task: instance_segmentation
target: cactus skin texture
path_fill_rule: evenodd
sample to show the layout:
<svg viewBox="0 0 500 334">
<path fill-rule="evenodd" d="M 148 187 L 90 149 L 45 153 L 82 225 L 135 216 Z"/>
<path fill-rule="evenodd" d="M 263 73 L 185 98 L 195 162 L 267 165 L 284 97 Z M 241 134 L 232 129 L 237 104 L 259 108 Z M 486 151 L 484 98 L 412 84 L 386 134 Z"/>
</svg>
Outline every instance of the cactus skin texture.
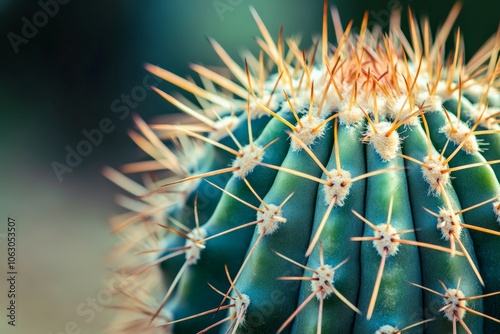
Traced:
<svg viewBox="0 0 500 334">
<path fill-rule="evenodd" d="M 233 75 L 232 80 L 199 65 L 191 66 L 202 78 L 201 86 L 150 64 L 146 70 L 197 96 L 199 105 L 154 88 L 156 92 L 184 112 L 183 116 L 170 116 L 168 122 L 145 123 L 135 116 L 138 131 L 130 131 L 131 137 L 153 160 L 125 165 L 120 172 L 107 167 L 103 174 L 138 198 L 120 197 L 118 202 L 133 212 L 112 221 L 113 229 L 126 240 L 120 252 L 135 253 L 124 267 L 129 277 L 122 285 L 122 320 L 116 327 L 122 333 L 410 333 L 500 333 L 500 107 L 498 54 L 500 34 L 490 39 L 466 64 L 459 30 L 455 36 L 456 46 L 448 57 L 443 48 L 461 6 L 454 6 L 445 24 L 432 40 L 427 20 L 419 27 L 410 12 L 411 37 L 405 38 L 399 26 L 399 12 L 392 15 L 390 35 L 382 35 L 379 30 L 368 31 L 366 17 L 356 35 L 351 22 L 344 30 L 334 7 L 331 11 L 338 43 L 334 48 L 328 44 L 329 6 L 324 2 L 323 34 L 310 50 L 301 51 L 294 39 L 274 41 L 254 9 L 250 8 L 264 39 L 257 39 L 263 52 L 237 65 L 214 40 L 209 41 Z M 124 175 L 144 172 L 143 186 Z"/>
</svg>

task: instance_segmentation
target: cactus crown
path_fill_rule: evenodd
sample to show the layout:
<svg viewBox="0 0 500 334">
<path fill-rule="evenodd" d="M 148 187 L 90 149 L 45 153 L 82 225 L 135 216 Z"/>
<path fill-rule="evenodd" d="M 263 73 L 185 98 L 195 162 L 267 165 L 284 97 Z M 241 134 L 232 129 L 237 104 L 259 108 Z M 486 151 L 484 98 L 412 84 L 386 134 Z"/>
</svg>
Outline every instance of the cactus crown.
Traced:
<svg viewBox="0 0 500 334">
<path fill-rule="evenodd" d="M 460 29 L 455 34 L 455 48 L 448 57 L 443 49 L 461 5 L 455 5 L 433 41 L 427 19 L 419 26 L 410 10 L 410 37 L 406 37 L 399 26 L 400 12 L 393 13 L 389 35 L 377 27 L 370 31 L 366 14 L 358 34 L 352 33 L 352 20 L 344 30 L 335 7 L 331 9 L 337 45 L 328 44 L 328 6 L 325 0 L 322 38 L 309 50 L 301 51 L 297 39 L 283 39 L 282 29 L 276 43 L 254 9 L 250 8 L 264 39 L 256 39 L 261 49 L 257 58 L 248 54 L 242 66 L 232 59 L 216 41 L 209 41 L 234 78 L 224 77 L 216 71 L 195 64 L 191 68 L 202 77 L 202 87 L 154 65 L 146 65 L 147 70 L 197 97 L 198 104 L 153 88 L 161 96 L 185 113 L 186 117 L 174 116 L 168 124 L 147 124 L 135 116 L 139 132 L 131 132 L 132 139 L 153 159 L 123 166 L 122 172 L 106 167 L 104 175 L 138 198 L 120 197 L 119 203 L 133 212 L 112 221 L 113 229 L 127 240 L 119 251 L 136 253 L 124 265 L 130 276 L 119 290 L 126 299 L 122 307 L 135 315 L 118 326 L 121 332 L 162 333 L 222 332 L 231 333 L 331 333 L 472 332 L 477 333 L 498 331 L 500 320 L 500 126 L 499 63 L 500 32 L 487 43 L 466 63 Z M 143 186 L 124 175 L 143 172 Z"/>
</svg>

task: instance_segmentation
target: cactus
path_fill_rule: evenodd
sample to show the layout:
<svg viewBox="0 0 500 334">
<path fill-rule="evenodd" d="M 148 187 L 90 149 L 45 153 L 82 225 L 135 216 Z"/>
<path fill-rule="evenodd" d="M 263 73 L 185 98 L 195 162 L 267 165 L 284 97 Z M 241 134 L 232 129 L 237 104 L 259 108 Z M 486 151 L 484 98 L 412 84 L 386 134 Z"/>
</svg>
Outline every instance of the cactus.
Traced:
<svg viewBox="0 0 500 334">
<path fill-rule="evenodd" d="M 328 41 L 328 6 L 325 0 L 322 35 L 309 51 L 301 51 L 295 39 L 283 39 L 282 29 L 276 42 L 254 9 L 250 8 L 264 39 L 256 39 L 262 50 L 257 57 L 247 54 L 241 65 L 231 58 L 215 40 L 209 41 L 234 78 L 196 64 L 191 67 L 202 78 L 202 86 L 153 65 L 146 65 L 146 70 L 196 96 L 198 104 L 153 87 L 157 93 L 184 113 L 149 125 L 135 115 L 138 131 L 130 131 L 130 137 L 153 159 L 123 166 L 122 171 L 106 168 L 103 174 L 135 197 L 119 196 L 119 203 L 132 211 L 112 221 L 113 229 L 126 240 L 118 253 L 135 253 L 125 261 L 126 280 L 120 286 L 122 322 L 116 328 L 123 333 L 400 333 L 492 333 L 500 330 L 500 130 L 499 60 L 500 33 L 489 41 L 466 63 L 459 29 L 455 35 L 455 47 L 448 56 L 443 49 L 461 5 L 455 5 L 433 41 L 427 19 L 419 27 L 410 10 L 410 36 L 406 38 L 399 25 L 401 13 L 392 14 L 390 32 L 384 35 L 379 28 L 367 30 L 367 14 L 355 35 L 352 20 L 344 29 L 335 8 L 331 10 L 337 44 L 332 47 Z M 124 175 L 143 172 L 143 185 Z"/>
</svg>

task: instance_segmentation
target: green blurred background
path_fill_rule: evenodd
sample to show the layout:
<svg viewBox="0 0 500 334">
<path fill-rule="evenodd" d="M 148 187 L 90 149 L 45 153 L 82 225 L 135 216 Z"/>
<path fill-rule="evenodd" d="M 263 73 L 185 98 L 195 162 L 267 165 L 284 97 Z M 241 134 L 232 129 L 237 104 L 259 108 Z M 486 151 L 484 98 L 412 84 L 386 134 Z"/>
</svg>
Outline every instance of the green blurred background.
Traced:
<svg viewBox="0 0 500 334">
<path fill-rule="evenodd" d="M 107 226 L 108 218 L 121 210 L 112 202 L 119 189 L 102 177 L 101 168 L 107 165 L 117 167 L 123 163 L 137 160 L 142 155 L 125 134 L 132 125 L 130 117 L 121 118 L 113 110 L 112 104 L 142 85 L 146 74 L 142 63 L 149 62 L 186 76 L 190 62 L 219 66 L 217 57 L 206 41 L 206 35 L 215 38 L 237 59 L 240 50 L 247 48 L 256 51 L 254 36 L 259 34 L 248 10 L 250 3 L 255 7 L 275 38 L 281 24 L 285 26 L 285 35 L 303 34 L 302 47 L 310 46 L 309 36 L 320 33 L 322 1 L 294 0 L 208 0 L 132 1 L 62 0 L 57 12 L 15 51 L 10 40 L 14 34 L 21 35 L 25 20 L 32 21 L 42 7 L 38 1 L 0 0 L 0 32 L 2 37 L 0 55 L 0 132 L 0 210 L 2 214 L 0 232 L 0 332 L 30 334 L 65 333 L 68 322 L 74 322 L 81 333 L 99 333 L 109 319 L 109 311 L 99 311 L 91 322 L 77 314 L 77 308 L 89 298 L 95 298 L 107 283 L 105 278 L 111 270 L 105 258 L 115 242 Z M 500 3 L 494 0 L 466 0 L 458 24 L 463 27 L 468 57 L 499 27 Z M 6 245 L 4 235 L 8 216 L 16 217 L 18 245 L 18 293 L 17 324 L 15 328 L 6 325 L 5 308 L 7 286 L 5 281 Z M 73 148 L 84 138 L 82 131 L 97 128 L 102 118 L 110 118 L 114 128 L 71 173 L 65 173 L 60 183 L 51 165 L 55 160 L 64 163 L 67 145 Z M 397 1 L 345 1 L 336 1 L 345 25 L 351 17 L 359 24 L 364 10 L 368 10 L 372 21 L 386 25 L 389 10 Z M 429 13 L 434 30 L 444 19 L 455 1 L 405 0 L 398 3 L 405 8 L 411 5 L 419 15 Z M 173 111 L 172 106 L 148 90 L 146 95 L 129 109 L 147 119 Z M 162 82 L 159 86 L 169 91 L 174 88 Z"/>
</svg>

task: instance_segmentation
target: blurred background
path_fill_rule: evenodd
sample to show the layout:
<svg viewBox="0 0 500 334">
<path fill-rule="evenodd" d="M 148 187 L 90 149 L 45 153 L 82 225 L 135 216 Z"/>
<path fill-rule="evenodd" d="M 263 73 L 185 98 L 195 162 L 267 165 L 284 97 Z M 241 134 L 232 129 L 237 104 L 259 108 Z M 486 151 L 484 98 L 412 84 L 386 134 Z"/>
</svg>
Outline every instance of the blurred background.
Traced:
<svg viewBox="0 0 500 334">
<path fill-rule="evenodd" d="M 189 75 L 188 64 L 193 62 L 208 65 L 221 65 L 206 39 L 206 35 L 215 38 L 237 60 L 240 51 L 247 48 L 255 52 L 254 36 L 259 35 L 248 9 L 249 4 L 255 7 L 275 38 L 282 23 L 286 35 L 303 34 L 302 48 L 310 46 L 309 36 L 321 33 L 322 0 L 176 0 L 122 1 L 72 0 L 0 0 L 0 134 L 0 220 L 0 287 L 0 333 L 44 334 L 79 333 L 98 334 L 109 320 L 109 311 L 96 309 L 94 317 L 80 315 L 78 310 L 98 295 L 106 285 L 111 268 L 105 259 L 116 241 L 107 225 L 108 218 L 121 211 L 112 201 L 119 190 L 101 175 L 102 166 L 118 166 L 138 159 L 140 153 L 125 132 L 132 127 L 131 116 L 117 111 L 117 107 L 124 107 L 148 120 L 158 115 L 174 111 L 168 103 L 142 86 L 155 83 L 142 68 L 146 61 L 184 76 Z M 359 26 L 364 9 L 369 11 L 371 21 L 387 27 L 389 11 L 396 6 L 412 7 L 418 15 L 429 14 L 434 31 L 446 17 L 454 1 L 409 0 L 369 1 L 338 0 L 330 3 L 338 6 L 344 25 L 353 17 Z M 500 3 L 496 0 L 463 0 L 464 6 L 458 21 L 465 38 L 468 58 L 490 36 L 496 32 L 500 18 Z M 8 216 L 16 218 L 18 275 L 17 288 L 17 327 L 7 326 L 5 314 L 7 283 L 4 278 L 6 271 L 6 225 Z M 110 130 L 72 170 L 58 175 L 53 169 L 59 163 L 64 164 L 68 150 L 75 149 L 85 137 L 84 132 L 99 128 L 103 119 L 109 119 Z M 172 91 L 173 87 L 160 82 L 161 89 Z"/>
</svg>

